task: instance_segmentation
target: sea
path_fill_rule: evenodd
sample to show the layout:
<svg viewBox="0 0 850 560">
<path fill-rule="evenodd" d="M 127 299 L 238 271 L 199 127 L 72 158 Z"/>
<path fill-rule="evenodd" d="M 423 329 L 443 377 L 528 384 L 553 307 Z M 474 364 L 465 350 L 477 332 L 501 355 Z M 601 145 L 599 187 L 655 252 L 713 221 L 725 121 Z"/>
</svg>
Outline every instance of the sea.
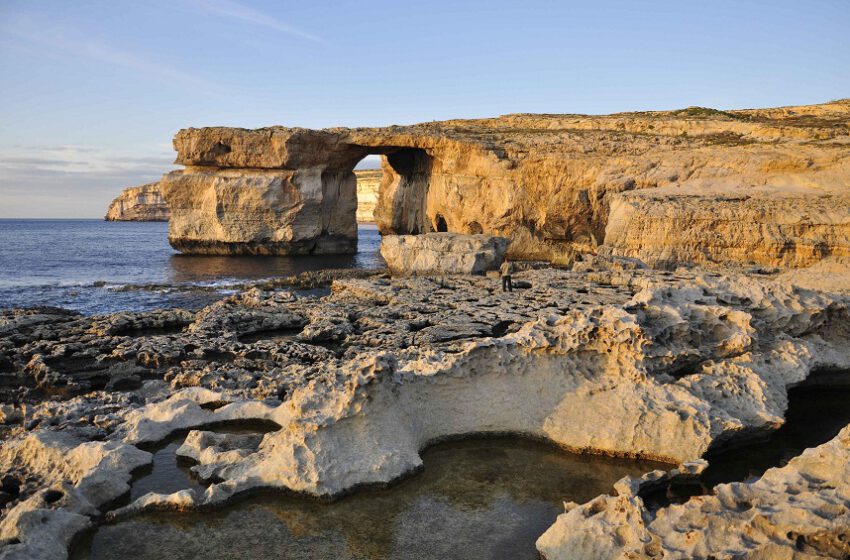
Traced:
<svg viewBox="0 0 850 560">
<path fill-rule="evenodd" d="M 108 222 L 101 220 L 78 220 L 50 219 L 28 220 L 0 219 L 0 308 L 52 306 L 73 310 L 86 314 L 96 314 L 169 308 L 198 309 L 240 289 L 246 282 L 288 276 L 308 271 L 335 268 L 375 269 L 385 265 L 379 253 L 380 236 L 375 225 L 361 224 L 358 233 L 358 253 L 353 255 L 269 257 L 265 256 L 194 256 L 180 254 L 171 248 L 167 239 L 168 224 L 164 222 Z"/>
</svg>

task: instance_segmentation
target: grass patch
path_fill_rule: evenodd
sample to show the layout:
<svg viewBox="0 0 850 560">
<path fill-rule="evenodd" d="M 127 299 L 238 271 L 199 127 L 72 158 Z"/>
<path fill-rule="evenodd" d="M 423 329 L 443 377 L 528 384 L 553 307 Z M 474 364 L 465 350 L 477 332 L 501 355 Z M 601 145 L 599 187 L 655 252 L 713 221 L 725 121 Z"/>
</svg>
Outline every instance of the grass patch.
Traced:
<svg viewBox="0 0 850 560">
<path fill-rule="evenodd" d="M 732 113 L 711 108 L 694 106 L 689 108 L 673 111 L 670 113 L 674 115 L 680 116 L 704 118 L 715 117 L 724 117 L 737 120 L 739 117 Z"/>
</svg>

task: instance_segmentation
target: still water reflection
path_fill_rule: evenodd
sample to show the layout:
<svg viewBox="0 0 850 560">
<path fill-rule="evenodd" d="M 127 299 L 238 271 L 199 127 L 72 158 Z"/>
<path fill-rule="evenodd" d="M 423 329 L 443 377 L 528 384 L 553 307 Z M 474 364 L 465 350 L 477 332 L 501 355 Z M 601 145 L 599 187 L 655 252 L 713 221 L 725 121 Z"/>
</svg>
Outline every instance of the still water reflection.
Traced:
<svg viewBox="0 0 850 560">
<path fill-rule="evenodd" d="M 536 559 L 535 541 L 563 510 L 563 500 L 585 501 L 611 489 L 613 482 L 627 474 L 638 475 L 664 465 L 645 461 L 621 460 L 570 454 L 540 443 L 503 438 L 444 443 L 431 448 L 423 454 L 425 470 L 387 489 L 361 491 L 330 504 L 282 495 L 249 498 L 212 513 L 151 513 L 102 527 L 75 551 L 73 559 L 239 558 L 243 560 L 266 558 L 375 560 L 382 559 Z"/>
</svg>

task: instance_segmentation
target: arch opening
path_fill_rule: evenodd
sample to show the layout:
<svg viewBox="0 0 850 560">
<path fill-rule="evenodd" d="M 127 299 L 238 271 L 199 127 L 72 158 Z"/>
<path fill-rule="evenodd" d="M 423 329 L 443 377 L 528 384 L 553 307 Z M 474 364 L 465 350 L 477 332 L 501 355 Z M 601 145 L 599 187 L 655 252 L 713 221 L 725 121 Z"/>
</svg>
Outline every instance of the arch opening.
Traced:
<svg viewBox="0 0 850 560">
<path fill-rule="evenodd" d="M 357 223 L 376 223 L 380 234 L 415 235 L 436 230 L 436 223 L 428 214 L 428 194 L 432 178 L 434 159 L 425 149 L 394 146 L 362 148 L 367 151 L 356 165 L 354 172 L 357 178 Z M 380 155 L 380 170 L 376 169 L 378 162 L 371 156 Z M 448 226 L 443 218 L 443 227 Z"/>
</svg>

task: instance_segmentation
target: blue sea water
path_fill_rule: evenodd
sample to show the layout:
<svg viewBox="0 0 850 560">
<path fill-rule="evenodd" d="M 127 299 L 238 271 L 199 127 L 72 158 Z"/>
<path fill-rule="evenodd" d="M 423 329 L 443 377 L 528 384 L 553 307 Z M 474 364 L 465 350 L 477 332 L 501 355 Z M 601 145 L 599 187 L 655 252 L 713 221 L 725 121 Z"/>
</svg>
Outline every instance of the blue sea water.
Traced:
<svg viewBox="0 0 850 560">
<path fill-rule="evenodd" d="M 352 255 L 284 257 L 220 256 L 197 256 L 181 255 L 172 249 L 167 240 L 167 222 L 107 222 L 100 220 L 0 220 L 0 308 L 44 306 L 53 306 L 76 310 L 88 314 L 173 307 L 198 308 L 233 290 L 236 283 L 296 274 L 306 271 L 330 268 L 378 268 L 384 265 L 379 253 L 380 235 L 374 225 L 361 225 L 359 230 L 358 254 Z"/>
</svg>

